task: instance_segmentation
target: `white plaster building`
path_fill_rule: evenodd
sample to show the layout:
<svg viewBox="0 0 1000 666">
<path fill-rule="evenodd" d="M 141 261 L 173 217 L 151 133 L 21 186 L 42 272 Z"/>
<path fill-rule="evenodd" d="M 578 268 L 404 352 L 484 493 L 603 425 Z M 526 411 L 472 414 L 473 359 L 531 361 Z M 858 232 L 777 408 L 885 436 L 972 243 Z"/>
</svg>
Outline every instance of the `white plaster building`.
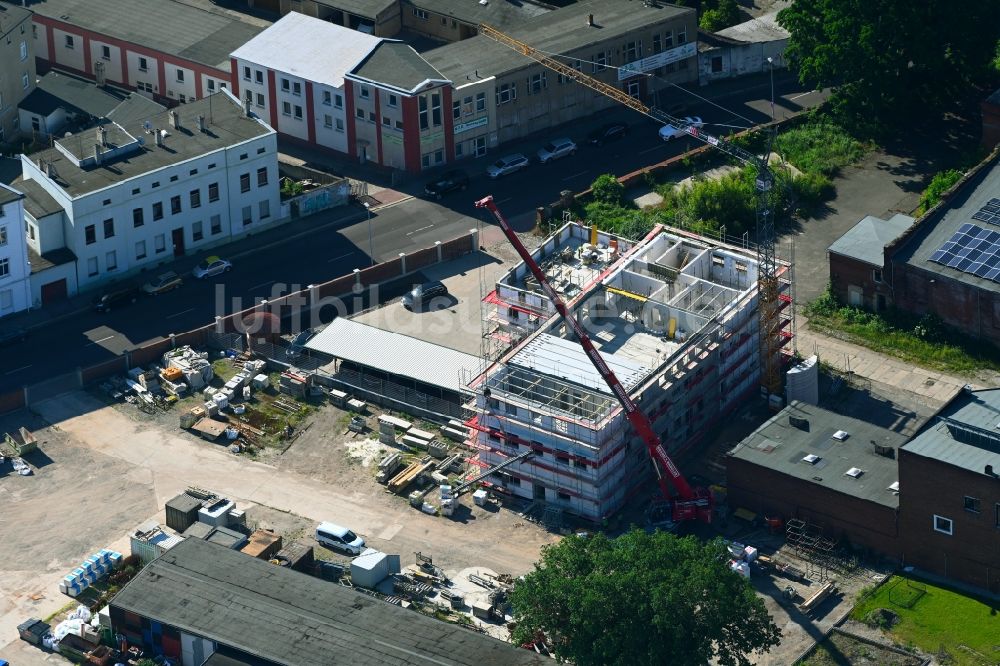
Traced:
<svg viewBox="0 0 1000 666">
<path fill-rule="evenodd" d="M 30 266 L 28 260 L 28 252 L 24 234 L 22 233 L 23 215 L 23 195 L 15 190 L 0 183 L 0 318 L 27 308 L 31 305 L 29 284 Z"/>
<path fill-rule="evenodd" d="M 119 124 L 114 122 L 57 140 L 53 148 L 22 158 L 22 184 L 30 200 L 25 218 L 29 245 L 41 257 L 63 250 L 73 254 L 74 276 L 58 276 L 66 285 L 52 288 L 68 295 L 193 252 L 228 241 L 280 220 L 276 133 L 258 117 L 247 115 L 238 100 L 225 90 L 175 110 Z M 43 305 L 46 277 L 38 277 L 33 291 Z"/>
</svg>

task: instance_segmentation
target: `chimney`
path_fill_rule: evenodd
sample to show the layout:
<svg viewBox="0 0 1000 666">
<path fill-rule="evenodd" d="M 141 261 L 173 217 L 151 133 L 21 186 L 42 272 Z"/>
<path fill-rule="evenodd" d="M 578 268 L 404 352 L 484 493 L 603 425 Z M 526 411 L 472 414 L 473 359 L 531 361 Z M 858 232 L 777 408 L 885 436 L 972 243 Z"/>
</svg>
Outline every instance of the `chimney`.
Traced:
<svg viewBox="0 0 1000 666">
<path fill-rule="evenodd" d="M 103 147 L 107 147 L 107 131 L 105 126 L 99 126 L 97 130 L 97 138 L 99 145 Z"/>
<path fill-rule="evenodd" d="M 205 132 L 205 115 L 197 115 L 197 127 L 200 132 Z"/>
<path fill-rule="evenodd" d="M 251 117 L 251 105 L 250 100 L 245 99 L 243 103 L 243 109 L 245 117 Z"/>
<path fill-rule="evenodd" d="M 94 143 L 94 159 L 95 165 L 101 165 L 102 161 L 101 152 L 102 154 L 101 147 L 102 149 L 101 143 Z"/>
<path fill-rule="evenodd" d="M 985 465 L 985 474 L 989 476 L 996 476 L 992 465 Z"/>
<path fill-rule="evenodd" d="M 103 62 L 97 62 L 94 66 L 96 85 L 99 87 L 104 87 L 106 84 L 105 67 Z"/>
<path fill-rule="evenodd" d="M 594 25 L 594 15 L 592 14 L 588 14 L 587 19 L 587 25 L 591 27 L 595 26 Z"/>
<path fill-rule="evenodd" d="M 156 146 L 163 147 L 163 138 L 160 130 L 154 128 L 153 131 Z"/>
<path fill-rule="evenodd" d="M 177 111 L 170 111 L 168 115 L 169 117 L 169 124 L 171 127 L 176 129 L 180 127 L 179 117 Z"/>
<path fill-rule="evenodd" d="M 53 176 L 53 171 L 51 163 L 46 161 L 41 164 L 46 177 L 51 179 Z"/>
</svg>

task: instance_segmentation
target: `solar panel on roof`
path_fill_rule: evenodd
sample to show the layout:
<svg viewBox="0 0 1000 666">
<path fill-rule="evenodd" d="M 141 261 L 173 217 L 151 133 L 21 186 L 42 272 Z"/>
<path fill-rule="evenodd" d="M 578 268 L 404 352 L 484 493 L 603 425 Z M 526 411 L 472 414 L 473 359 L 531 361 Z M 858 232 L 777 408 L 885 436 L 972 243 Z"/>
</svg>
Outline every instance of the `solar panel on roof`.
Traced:
<svg viewBox="0 0 1000 666">
<path fill-rule="evenodd" d="M 983 264 L 978 264 L 973 273 L 979 277 L 985 277 L 992 269 L 988 264 L 982 263 Z"/>
<path fill-rule="evenodd" d="M 972 219 L 981 221 L 1000 226 L 1000 198 L 992 198 L 977 211 L 972 214 Z"/>
<path fill-rule="evenodd" d="M 933 262 L 963 271 L 975 276 L 1000 282 L 1000 232 L 987 229 L 965 222 L 929 259 Z M 1000 214 L 998 214 L 996 223 L 1000 226 Z M 1000 206 L 1000 199 L 996 199 L 996 205 Z M 985 213 L 981 217 L 993 216 Z"/>
</svg>

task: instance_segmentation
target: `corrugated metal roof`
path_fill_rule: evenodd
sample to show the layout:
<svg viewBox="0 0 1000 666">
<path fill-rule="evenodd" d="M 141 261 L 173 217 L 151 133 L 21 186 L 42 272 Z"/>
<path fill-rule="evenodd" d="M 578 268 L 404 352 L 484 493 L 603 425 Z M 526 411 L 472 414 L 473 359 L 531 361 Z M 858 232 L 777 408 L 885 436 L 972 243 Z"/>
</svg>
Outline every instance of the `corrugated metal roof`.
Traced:
<svg viewBox="0 0 1000 666">
<path fill-rule="evenodd" d="M 530 341 L 509 360 L 508 364 L 525 368 L 541 374 L 557 377 L 569 382 L 575 383 L 607 395 L 613 395 L 607 384 L 595 368 L 578 342 L 543 333 Z M 631 360 L 612 354 L 602 354 L 603 359 L 627 391 L 630 391 L 652 373 L 650 369 Z"/>
<path fill-rule="evenodd" d="M 867 216 L 834 242 L 827 251 L 860 260 L 875 266 L 884 266 L 884 260 L 883 253 L 886 246 L 905 232 L 915 222 L 914 218 L 901 214 L 897 214 L 888 220 L 884 220 L 874 216 Z"/>
<path fill-rule="evenodd" d="M 371 326 L 344 318 L 338 318 L 306 343 L 306 347 L 346 361 L 456 392 L 469 392 L 462 380 L 463 375 L 473 372 L 481 365 L 478 357 L 422 340 Z"/>
<path fill-rule="evenodd" d="M 986 465 L 992 465 L 995 472 L 1000 473 L 1000 389 L 987 389 L 976 391 L 963 391 L 936 416 L 942 417 L 904 446 L 907 452 L 930 458 L 978 473 L 984 473 Z M 969 426 L 971 430 L 962 432 L 961 426 Z"/>
</svg>

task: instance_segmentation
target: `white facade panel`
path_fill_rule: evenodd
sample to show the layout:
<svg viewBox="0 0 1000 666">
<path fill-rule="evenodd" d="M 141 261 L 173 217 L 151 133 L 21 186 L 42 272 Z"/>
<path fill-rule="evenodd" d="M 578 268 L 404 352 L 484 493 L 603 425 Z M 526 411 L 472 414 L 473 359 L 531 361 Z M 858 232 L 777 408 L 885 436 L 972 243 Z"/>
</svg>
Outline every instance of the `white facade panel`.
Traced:
<svg viewBox="0 0 1000 666">
<path fill-rule="evenodd" d="M 158 59 L 128 50 L 126 54 L 126 64 L 129 84 L 145 95 L 150 97 L 154 94 L 161 94 L 159 84 Z"/>
<path fill-rule="evenodd" d="M 0 318 L 31 307 L 30 280 L 30 265 L 28 261 L 27 243 L 23 228 L 23 199 L 18 199 L 0 205 Z M 0 189 L 11 190 L 0 184 Z"/>
<path fill-rule="evenodd" d="M 84 39 L 82 34 L 54 28 L 53 33 L 55 64 L 82 72 L 85 71 Z"/>
<path fill-rule="evenodd" d="M 96 77 L 96 67 L 98 63 L 103 63 L 105 78 L 110 81 L 119 82 L 123 82 L 124 63 L 122 61 L 122 52 L 120 48 L 110 43 L 94 39 L 90 40 L 91 61 Z"/>
</svg>

